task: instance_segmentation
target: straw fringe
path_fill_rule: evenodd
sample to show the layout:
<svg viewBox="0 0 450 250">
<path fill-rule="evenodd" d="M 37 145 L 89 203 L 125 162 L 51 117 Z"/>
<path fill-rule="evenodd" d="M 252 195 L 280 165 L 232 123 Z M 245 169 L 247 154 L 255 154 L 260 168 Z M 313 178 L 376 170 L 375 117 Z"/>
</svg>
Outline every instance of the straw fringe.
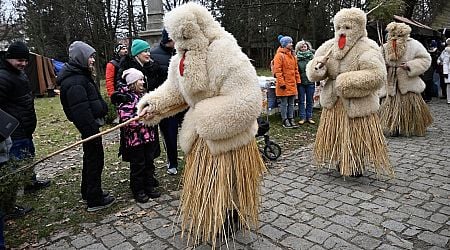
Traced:
<svg viewBox="0 0 450 250">
<path fill-rule="evenodd" d="M 397 134 L 405 136 L 424 136 L 427 128 L 434 121 L 429 110 L 428 106 L 420 95 L 416 93 L 409 92 L 404 95 L 403 96 L 398 90 L 395 96 L 390 96 L 384 99 L 380 109 L 380 116 L 384 132 L 388 135 L 392 135 Z"/>
<path fill-rule="evenodd" d="M 266 172 L 266 167 L 261 157 L 255 141 L 235 150 L 219 155 L 212 155 L 203 139 L 197 138 L 190 153 L 187 155 L 183 179 L 184 185 L 181 196 L 180 215 L 181 219 L 182 237 L 187 233 L 189 243 L 192 238 L 195 245 L 210 240 L 214 249 L 215 248 L 217 237 L 223 237 L 227 243 L 224 225 L 226 214 L 234 209 L 238 210 L 240 225 L 240 229 L 250 230 L 252 226 L 258 227 L 258 213 L 260 201 L 260 185 L 263 173 Z"/>
<path fill-rule="evenodd" d="M 338 166 L 342 176 L 348 176 L 360 173 L 370 167 L 378 174 L 386 174 L 392 177 L 394 176 L 394 172 L 389 160 L 384 136 L 382 132 L 378 115 L 375 113 L 365 117 L 354 118 L 350 119 L 347 115 L 340 98 L 332 109 L 323 109 L 314 147 L 314 157 L 319 166 L 326 165 L 329 167 Z"/>
</svg>

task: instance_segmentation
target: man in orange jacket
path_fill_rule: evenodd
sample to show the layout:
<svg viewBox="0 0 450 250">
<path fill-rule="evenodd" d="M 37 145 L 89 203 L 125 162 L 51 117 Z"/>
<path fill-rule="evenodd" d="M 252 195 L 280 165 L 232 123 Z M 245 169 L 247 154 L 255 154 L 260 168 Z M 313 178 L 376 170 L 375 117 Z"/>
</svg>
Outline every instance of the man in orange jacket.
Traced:
<svg viewBox="0 0 450 250">
<path fill-rule="evenodd" d="M 126 45 L 120 43 L 115 46 L 113 59 L 107 63 L 106 68 L 106 74 L 105 78 L 106 82 L 106 87 L 107 93 L 110 98 L 113 93 L 114 93 L 116 84 L 120 79 L 120 75 L 118 74 L 117 73 L 119 69 L 120 61 L 122 57 L 128 54 L 128 49 Z"/>
</svg>

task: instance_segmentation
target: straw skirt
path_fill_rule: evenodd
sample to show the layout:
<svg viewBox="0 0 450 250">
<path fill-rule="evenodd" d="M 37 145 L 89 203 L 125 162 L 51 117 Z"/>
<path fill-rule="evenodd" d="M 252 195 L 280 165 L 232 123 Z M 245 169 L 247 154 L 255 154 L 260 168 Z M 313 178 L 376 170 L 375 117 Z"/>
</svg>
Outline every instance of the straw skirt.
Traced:
<svg viewBox="0 0 450 250">
<path fill-rule="evenodd" d="M 420 95 L 416 93 L 409 92 L 403 95 L 397 90 L 396 96 L 387 96 L 383 101 L 380 110 L 380 117 L 384 133 L 390 136 L 394 135 L 413 136 L 425 136 L 426 128 L 431 124 L 433 120 L 430 112 L 428 106 Z"/>
<path fill-rule="evenodd" d="M 240 148 L 217 155 L 212 155 L 203 139 L 197 138 L 189 154 L 187 155 L 183 178 L 183 185 L 180 208 L 182 235 L 188 233 L 188 245 L 190 240 L 194 240 L 194 244 L 210 241 L 214 248 L 218 237 L 226 239 L 224 224 L 228 213 L 237 210 L 239 219 L 239 227 L 246 230 L 258 225 L 258 213 L 260 202 L 260 186 L 263 174 L 267 170 L 261 157 L 255 140 Z"/>
<path fill-rule="evenodd" d="M 349 118 L 343 106 L 342 102 L 339 98 L 334 107 L 330 109 L 324 108 L 321 115 L 320 124 L 317 133 L 314 148 L 314 157 L 319 166 L 338 167 L 341 175 L 346 176 L 361 174 L 365 169 L 372 169 L 378 174 L 386 174 L 393 177 L 394 172 L 389 160 L 385 140 L 377 112 L 365 117 Z"/>
</svg>

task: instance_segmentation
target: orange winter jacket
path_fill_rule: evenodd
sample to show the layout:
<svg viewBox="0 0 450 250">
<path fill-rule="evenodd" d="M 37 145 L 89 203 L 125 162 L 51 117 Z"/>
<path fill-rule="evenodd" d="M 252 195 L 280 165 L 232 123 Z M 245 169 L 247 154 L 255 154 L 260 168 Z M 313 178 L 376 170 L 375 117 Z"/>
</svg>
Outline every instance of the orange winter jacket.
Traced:
<svg viewBox="0 0 450 250">
<path fill-rule="evenodd" d="M 285 48 L 279 47 L 274 58 L 274 69 L 276 80 L 276 87 L 275 91 L 277 96 L 290 96 L 297 95 L 297 84 L 301 82 L 300 75 L 298 70 L 298 66 L 297 59 L 294 55 L 289 49 Z M 281 86 L 285 86 L 285 89 L 280 88 Z"/>
<path fill-rule="evenodd" d="M 116 73 L 116 69 L 112 62 L 108 62 L 106 66 L 106 74 L 105 78 L 107 94 L 110 98 L 111 96 L 115 90 L 115 83 Z"/>
</svg>

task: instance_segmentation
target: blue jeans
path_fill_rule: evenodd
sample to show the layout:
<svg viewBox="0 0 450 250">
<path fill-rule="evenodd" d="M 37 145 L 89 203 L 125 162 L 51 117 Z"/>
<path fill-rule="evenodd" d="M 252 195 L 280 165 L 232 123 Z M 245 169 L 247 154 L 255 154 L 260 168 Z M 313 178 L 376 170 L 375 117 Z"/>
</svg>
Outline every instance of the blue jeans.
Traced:
<svg viewBox="0 0 450 250">
<path fill-rule="evenodd" d="M 281 115 L 282 120 L 288 119 L 292 119 L 293 118 L 294 108 L 294 104 L 295 96 L 281 96 L 280 98 L 281 102 L 280 106 L 281 105 L 280 109 Z"/>
<path fill-rule="evenodd" d="M 298 100 L 299 98 L 299 116 L 301 120 L 308 120 L 312 119 L 313 103 L 313 97 L 315 89 L 315 88 L 314 84 L 304 85 L 305 84 L 301 84 L 297 86 L 299 95 Z M 306 106 L 305 103 L 305 98 L 306 100 Z"/>
</svg>

